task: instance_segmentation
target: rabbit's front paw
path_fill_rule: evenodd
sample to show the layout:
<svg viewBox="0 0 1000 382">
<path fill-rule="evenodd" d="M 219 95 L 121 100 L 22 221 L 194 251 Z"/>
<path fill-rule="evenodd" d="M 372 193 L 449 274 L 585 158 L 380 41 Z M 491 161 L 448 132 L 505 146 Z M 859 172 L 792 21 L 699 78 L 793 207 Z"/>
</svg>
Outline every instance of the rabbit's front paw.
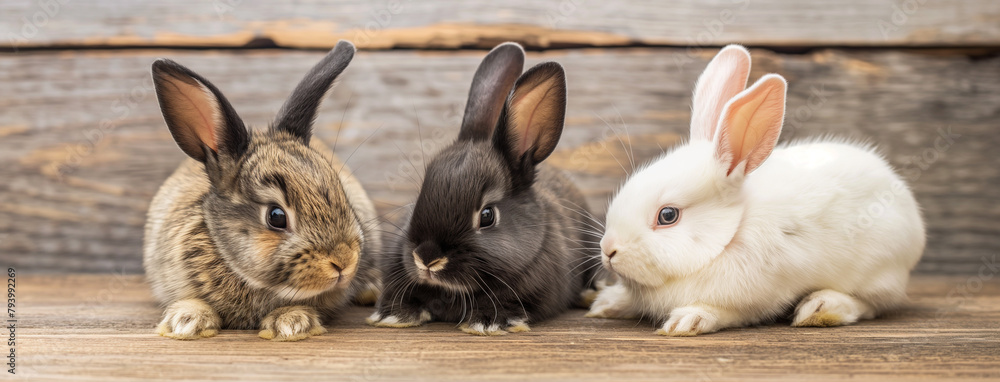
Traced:
<svg viewBox="0 0 1000 382">
<path fill-rule="evenodd" d="M 495 324 L 497 323 L 489 324 L 481 322 L 464 323 L 459 327 L 461 331 L 470 334 L 482 336 L 499 336 L 508 334 L 510 332 L 527 332 L 531 330 L 526 319 L 520 318 L 507 319 L 506 325 Z"/>
<path fill-rule="evenodd" d="M 220 317 L 205 301 L 198 299 L 187 299 L 174 302 L 165 310 L 164 317 L 157 328 L 157 333 L 162 336 L 175 339 L 188 340 L 215 336 L 218 332 L 220 325 Z"/>
<path fill-rule="evenodd" d="M 260 327 L 262 328 L 258 334 L 260 338 L 276 341 L 296 341 L 325 333 L 327 331 L 323 326 L 318 314 L 314 308 L 306 306 L 289 306 L 275 309 L 266 316 L 262 321 Z"/>
<path fill-rule="evenodd" d="M 825 327 L 847 325 L 855 322 L 860 318 L 874 318 L 874 309 L 868 304 L 848 295 L 828 289 L 815 292 L 803 299 L 796 309 L 792 326 L 801 327 Z"/>
<path fill-rule="evenodd" d="M 628 319 L 635 318 L 635 312 L 633 311 L 630 297 L 624 287 L 620 285 L 613 285 L 602 289 L 598 293 L 594 301 L 590 305 L 590 310 L 584 316 L 594 318 L 607 318 Z"/>
<path fill-rule="evenodd" d="M 690 306 L 674 309 L 671 313 L 669 318 L 662 328 L 656 331 L 657 334 L 669 336 L 695 336 L 699 334 L 710 333 L 717 331 L 720 329 L 717 323 L 717 317 L 701 307 Z"/>
<path fill-rule="evenodd" d="M 429 312 L 425 310 L 421 310 L 419 314 L 413 315 L 402 314 L 398 313 L 394 314 L 382 313 L 377 311 L 367 318 L 366 321 L 369 325 L 377 327 L 404 328 L 420 326 L 431 320 L 431 316 Z"/>
</svg>

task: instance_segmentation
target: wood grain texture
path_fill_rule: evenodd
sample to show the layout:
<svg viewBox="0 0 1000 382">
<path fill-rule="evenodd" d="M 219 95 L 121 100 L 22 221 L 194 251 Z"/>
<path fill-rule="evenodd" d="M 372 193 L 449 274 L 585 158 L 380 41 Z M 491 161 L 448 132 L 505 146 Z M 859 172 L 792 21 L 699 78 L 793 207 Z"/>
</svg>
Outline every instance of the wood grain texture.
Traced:
<svg viewBox="0 0 1000 382">
<path fill-rule="evenodd" d="M 58 46 L 243 46 L 269 40 L 281 47 L 331 47 L 340 38 L 350 39 L 363 49 L 489 47 L 511 38 L 536 48 L 646 44 L 685 46 L 710 46 L 733 42 L 761 46 L 997 46 L 1000 40 L 1000 3 L 991 0 L 941 1 L 911 0 L 857 0 L 837 1 L 742 0 L 622 1 L 573 0 L 546 1 L 516 0 L 497 2 L 486 1 L 342 0 L 334 1 L 302 0 L 278 5 L 266 0 L 188 0 L 161 2 L 125 0 L 8 0 L 0 3 L 0 45 L 15 48 Z"/>
<path fill-rule="evenodd" d="M 99 51 L 0 55 L 0 207 L 0 263 L 29 272 L 140 272 L 142 227 L 148 203 L 156 189 L 183 158 L 164 125 L 151 89 L 149 66 L 156 57 L 169 56 L 214 81 L 251 125 L 265 126 L 299 78 L 323 53 L 259 51 L 253 52 Z M 974 59 L 918 53 L 826 50 L 804 55 L 783 55 L 755 49 L 752 80 L 768 72 L 780 73 L 789 80 L 788 114 L 782 141 L 830 134 L 875 142 L 911 183 L 923 208 L 929 235 L 928 248 L 918 269 L 924 272 L 973 273 L 1000 252 L 1000 158 L 994 151 L 1000 144 L 997 124 L 1000 119 L 1000 57 Z M 415 197 L 425 158 L 451 142 L 456 136 L 471 78 L 482 56 L 481 52 L 391 52 L 360 52 L 320 112 L 315 134 L 331 145 L 356 173 L 388 221 L 399 221 L 399 209 Z M 586 49 L 529 54 L 528 66 L 543 60 L 557 60 L 567 68 L 569 88 L 567 127 L 551 163 L 570 171 L 588 195 L 595 214 L 602 215 L 609 198 L 631 168 L 630 153 L 638 165 L 659 155 L 687 134 L 692 84 L 714 52 L 692 55 L 681 49 Z M 958 137 L 940 138 L 948 129 Z"/>
<path fill-rule="evenodd" d="M 547 381 L 626 380 L 874 380 L 878 381 L 1000 379 L 1000 278 L 922 276 L 913 279 L 909 288 L 911 303 L 900 311 L 883 318 L 841 328 L 793 328 L 783 321 L 765 326 L 729 330 L 693 338 L 670 338 L 654 335 L 652 324 L 631 321 L 583 318 L 583 310 L 574 310 L 547 322 L 535 324 L 531 332 L 490 338 L 466 335 L 448 323 L 432 323 L 419 328 L 403 329 L 372 328 L 362 322 L 372 308 L 355 306 L 329 328 L 331 332 L 296 343 L 275 343 L 259 339 L 254 331 L 222 331 L 217 337 L 192 341 L 178 341 L 156 336 L 153 329 L 161 314 L 140 276 L 102 275 L 19 276 L 18 280 L 17 380 L 121 381 L 152 377 L 164 380 L 286 380 L 318 378 L 343 381 L 444 380 L 543 380 Z"/>
</svg>

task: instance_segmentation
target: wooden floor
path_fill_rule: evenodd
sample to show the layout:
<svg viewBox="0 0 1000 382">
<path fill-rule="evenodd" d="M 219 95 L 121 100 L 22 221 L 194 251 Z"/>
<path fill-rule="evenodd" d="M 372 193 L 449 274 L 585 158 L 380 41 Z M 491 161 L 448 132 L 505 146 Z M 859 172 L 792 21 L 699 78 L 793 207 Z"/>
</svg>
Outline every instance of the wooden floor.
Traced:
<svg viewBox="0 0 1000 382">
<path fill-rule="evenodd" d="M 285 380 L 313 377 L 324 380 L 365 381 L 400 380 L 665 380 L 829 380 L 1000 379 L 1000 278 L 988 272 L 981 276 L 916 276 L 910 285 L 911 304 L 905 310 L 881 319 L 841 328 L 791 328 L 785 323 L 723 332 L 694 338 L 670 338 L 654 335 L 651 323 L 585 318 L 579 309 L 553 320 L 533 325 L 533 332 L 491 338 L 475 337 L 460 332 L 452 324 L 436 323 L 413 329 L 375 329 L 362 323 L 371 307 L 354 307 L 322 336 L 295 343 L 277 343 L 259 339 L 253 331 L 222 331 L 217 337 L 187 342 L 157 337 L 152 330 L 160 314 L 141 276 L 99 275 L 21 276 L 17 278 L 16 377 L 31 380 L 114 381 L 147 378 L 179 380 L 213 380 L 232 379 Z"/>
</svg>

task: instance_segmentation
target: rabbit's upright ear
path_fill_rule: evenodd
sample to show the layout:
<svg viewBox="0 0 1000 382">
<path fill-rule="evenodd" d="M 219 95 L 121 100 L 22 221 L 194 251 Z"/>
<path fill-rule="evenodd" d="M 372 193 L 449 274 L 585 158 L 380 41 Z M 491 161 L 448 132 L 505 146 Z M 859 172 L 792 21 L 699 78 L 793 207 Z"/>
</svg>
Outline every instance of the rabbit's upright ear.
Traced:
<svg viewBox="0 0 1000 382">
<path fill-rule="evenodd" d="M 152 72 L 156 94 L 165 121 L 175 141 L 186 154 L 202 163 L 216 158 L 208 158 L 208 155 L 226 154 L 232 157 L 239 157 L 246 151 L 250 141 L 249 133 L 244 124 L 231 105 L 216 87 L 205 79 L 183 66 L 167 59 L 159 59 L 152 64 Z"/>
<path fill-rule="evenodd" d="M 458 140 L 489 140 L 496 127 L 506 99 L 519 75 L 523 72 L 524 54 L 523 48 L 517 43 L 508 42 L 497 46 L 484 58 L 474 76 L 473 81 L 469 94 Z"/>
<path fill-rule="evenodd" d="M 745 89 L 750 69 L 751 61 L 749 53 L 745 48 L 739 45 L 728 45 L 719 52 L 708 65 L 697 81 L 693 97 L 692 116 L 690 131 L 691 139 L 713 140 L 723 108 L 729 100 Z"/>
<path fill-rule="evenodd" d="M 561 65 L 554 62 L 544 62 L 530 69 L 517 80 L 505 106 L 504 111 L 493 138 L 495 147 L 502 152 L 513 172 L 530 176 L 534 174 L 534 166 L 541 162 L 553 152 L 560 138 L 564 123 L 567 97 L 565 73 Z"/>
<path fill-rule="evenodd" d="M 725 105 L 719 123 L 719 132 L 715 140 L 717 157 L 728 169 L 727 174 L 732 174 L 741 163 L 745 163 L 741 175 L 746 175 L 761 165 L 773 150 L 778 140 L 783 123 L 787 85 L 784 78 L 776 74 L 767 74 L 752 86 L 739 94 Z"/>
<path fill-rule="evenodd" d="M 272 126 L 272 129 L 285 131 L 301 139 L 307 146 L 311 137 L 313 124 L 322 101 L 333 86 L 334 81 L 346 68 L 352 60 L 356 50 L 354 45 L 350 42 L 341 40 L 322 60 L 313 67 L 299 83 L 279 111 Z"/>
</svg>

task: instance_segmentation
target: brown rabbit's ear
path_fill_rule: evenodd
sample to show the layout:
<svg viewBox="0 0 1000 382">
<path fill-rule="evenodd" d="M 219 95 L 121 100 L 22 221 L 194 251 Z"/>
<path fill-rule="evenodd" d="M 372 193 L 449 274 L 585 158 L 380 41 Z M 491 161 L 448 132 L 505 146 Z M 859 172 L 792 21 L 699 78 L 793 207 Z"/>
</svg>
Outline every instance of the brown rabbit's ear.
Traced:
<svg viewBox="0 0 1000 382">
<path fill-rule="evenodd" d="M 524 57 L 524 50 L 518 43 L 509 42 L 498 45 L 483 59 L 474 76 L 473 81 L 469 94 L 458 140 L 486 140 L 490 139 L 498 121 L 508 94 L 523 69 Z"/>
<path fill-rule="evenodd" d="M 302 139 L 304 143 L 308 145 L 312 132 L 312 127 L 321 103 L 333 86 L 334 81 L 346 68 L 353 59 L 356 49 L 351 42 L 341 40 L 324 58 L 311 69 L 295 88 L 289 98 L 283 105 L 279 111 L 272 126 L 273 129 L 285 131 Z"/>
<path fill-rule="evenodd" d="M 189 156 L 203 163 L 209 159 L 205 155 L 224 153 L 236 158 L 246 151 L 250 140 L 249 133 L 232 106 L 215 86 L 189 69 L 168 59 L 159 59 L 152 64 L 152 72 L 157 98 L 166 124 L 178 146 Z"/>
<path fill-rule="evenodd" d="M 565 72 L 560 64 L 553 62 L 546 62 L 537 65 L 526 72 L 518 79 L 506 103 L 502 117 L 493 138 L 495 146 L 503 153 L 512 169 L 523 174 L 533 173 L 535 165 L 541 162 L 553 152 L 559 140 L 563 129 L 566 107 L 566 85 Z"/>
</svg>

